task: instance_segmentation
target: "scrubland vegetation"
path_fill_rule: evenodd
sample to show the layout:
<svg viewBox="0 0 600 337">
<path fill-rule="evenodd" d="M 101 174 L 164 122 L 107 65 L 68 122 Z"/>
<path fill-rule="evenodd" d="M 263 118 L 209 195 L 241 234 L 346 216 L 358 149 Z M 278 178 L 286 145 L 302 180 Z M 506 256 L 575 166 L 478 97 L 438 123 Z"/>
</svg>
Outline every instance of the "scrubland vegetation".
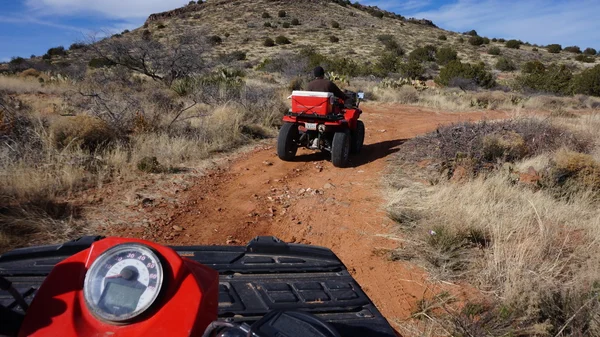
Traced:
<svg viewBox="0 0 600 337">
<path fill-rule="evenodd" d="M 389 254 L 388 259 L 410 261 L 423 265 L 436 279 L 453 282 L 467 282 L 490 296 L 456 306 L 448 294 L 421 301 L 415 315 L 438 334 L 465 336 L 594 336 L 599 334 L 600 300 L 597 295 L 600 275 L 594 266 L 599 258 L 598 241 L 600 189 L 600 154 L 596 135 L 600 120 L 597 114 L 575 118 L 519 119 L 496 122 L 466 123 L 439 128 L 436 132 L 411 140 L 403 145 L 388 177 L 390 193 L 389 213 L 407 244 Z"/>
</svg>

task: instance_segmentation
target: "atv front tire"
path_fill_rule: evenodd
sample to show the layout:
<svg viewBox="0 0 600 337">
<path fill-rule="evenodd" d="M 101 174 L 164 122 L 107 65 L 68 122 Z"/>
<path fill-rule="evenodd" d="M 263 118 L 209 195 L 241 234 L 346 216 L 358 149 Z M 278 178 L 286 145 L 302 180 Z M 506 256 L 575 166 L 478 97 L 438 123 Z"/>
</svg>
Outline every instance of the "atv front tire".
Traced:
<svg viewBox="0 0 600 337">
<path fill-rule="evenodd" d="M 342 168 L 347 166 L 349 159 L 350 152 L 351 148 L 351 136 L 349 131 L 343 131 L 341 132 L 335 132 L 333 139 L 331 153 L 331 159 L 334 166 Z"/>
<path fill-rule="evenodd" d="M 298 125 L 293 123 L 284 123 L 280 131 L 278 136 L 277 147 L 277 152 L 280 159 L 286 161 L 292 161 L 296 155 L 298 147 L 297 141 L 299 136 Z"/>
<path fill-rule="evenodd" d="M 365 135 L 365 127 L 363 122 L 358 120 L 357 124 L 357 128 L 356 129 L 352 131 L 352 145 L 351 152 L 352 154 L 356 154 L 360 153 L 363 147 Z"/>
</svg>

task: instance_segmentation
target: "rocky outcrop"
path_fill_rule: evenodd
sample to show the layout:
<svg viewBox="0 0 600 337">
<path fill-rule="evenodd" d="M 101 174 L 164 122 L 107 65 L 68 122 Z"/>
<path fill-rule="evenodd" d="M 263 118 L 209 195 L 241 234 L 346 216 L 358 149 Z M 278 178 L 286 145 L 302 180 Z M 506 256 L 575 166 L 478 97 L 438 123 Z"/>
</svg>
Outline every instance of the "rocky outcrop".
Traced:
<svg viewBox="0 0 600 337">
<path fill-rule="evenodd" d="M 192 12 L 196 12 L 202 10 L 205 4 L 193 4 L 178 8 L 173 10 L 160 13 L 152 14 L 149 17 L 146 21 L 146 23 L 149 23 L 167 19 L 179 17 L 187 14 Z"/>
</svg>

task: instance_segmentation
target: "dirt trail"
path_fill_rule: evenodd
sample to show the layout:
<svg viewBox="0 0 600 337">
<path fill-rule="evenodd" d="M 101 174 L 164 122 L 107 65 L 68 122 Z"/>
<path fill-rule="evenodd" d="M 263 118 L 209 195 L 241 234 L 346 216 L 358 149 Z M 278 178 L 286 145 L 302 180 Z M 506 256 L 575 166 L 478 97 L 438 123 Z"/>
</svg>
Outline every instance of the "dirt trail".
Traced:
<svg viewBox="0 0 600 337">
<path fill-rule="evenodd" d="M 434 129 L 441 124 L 469 120 L 505 118 L 507 114 L 502 112 L 438 113 L 413 107 L 370 105 L 364 107 L 363 119 L 368 129 L 362 156 L 352 158 L 352 167 L 345 169 L 334 168 L 323 155 L 300 149 L 296 162 L 281 162 L 276 155 L 274 145 L 263 147 L 242 155 L 228 166 L 199 179 L 180 199 L 186 201 L 176 209 L 168 211 L 169 223 L 153 235 L 155 240 L 177 245 L 228 244 L 243 244 L 258 235 L 274 235 L 285 241 L 312 244 L 331 248 L 341 259 L 389 321 L 395 323 L 409 317 L 417 300 L 421 299 L 432 288 L 422 270 L 409 264 L 388 261 L 373 254 L 374 250 L 397 248 L 400 242 L 391 235 L 394 224 L 385 216 L 382 177 L 389 156 L 398 150 L 398 146 L 407 139 Z"/>
</svg>

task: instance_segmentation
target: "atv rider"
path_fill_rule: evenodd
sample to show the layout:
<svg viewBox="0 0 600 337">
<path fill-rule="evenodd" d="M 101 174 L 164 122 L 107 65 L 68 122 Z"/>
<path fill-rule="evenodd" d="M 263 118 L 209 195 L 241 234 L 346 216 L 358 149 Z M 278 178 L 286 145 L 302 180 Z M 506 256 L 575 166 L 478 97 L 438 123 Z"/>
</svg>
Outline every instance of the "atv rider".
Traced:
<svg viewBox="0 0 600 337">
<path fill-rule="evenodd" d="M 336 84 L 329 80 L 325 79 L 325 71 L 321 66 L 317 66 L 314 71 L 315 80 L 311 81 L 308 85 L 307 91 L 328 92 L 333 93 L 336 97 L 341 99 L 345 101 L 348 98 L 344 92 L 340 90 Z"/>
</svg>

